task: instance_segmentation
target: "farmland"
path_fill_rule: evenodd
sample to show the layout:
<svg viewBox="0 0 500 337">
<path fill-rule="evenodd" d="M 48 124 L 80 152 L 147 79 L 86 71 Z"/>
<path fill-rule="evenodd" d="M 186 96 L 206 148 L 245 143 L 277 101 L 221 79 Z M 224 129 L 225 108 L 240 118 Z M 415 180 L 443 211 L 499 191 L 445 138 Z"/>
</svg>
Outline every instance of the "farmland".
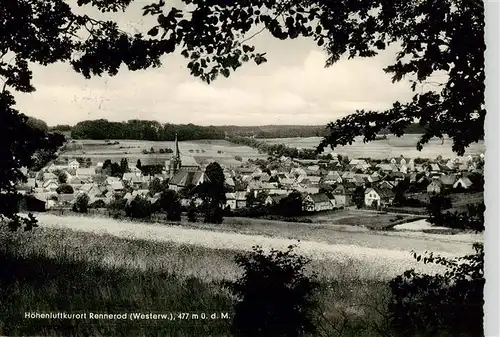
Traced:
<svg viewBox="0 0 500 337">
<path fill-rule="evenodd" d="M 109 159 L 118 163 L 123 158 L 127 158 L 130 163 L 135 163 L 139 159 L 145 164 L 157 164 L 162 165 L 167 160 L 171 158 L 172 154 L 168 153 L 160 153 L 160 149 L 174 149 L 174 142 L 164 141 L 118 140 L 118 144 L 108 143 L 101 140 L 76 140 L 69 144 L 67 149 L 59 157 L 66 158 L 84 157 L 91 158 L 93 163 Z M 240 163 L 234 159 L 236 155 L 240 157 L 244 160 L 251 158 L 265 158 L 266 155 L 257 153 L 258 151 L 249 147 L 236 145 L 224 140 L 197 140 L 193 141 L 183 141 L 178 143 L 181 150 L 181 154 L 192 156 L 201 164 L 215 160 L 222 164 L 231 165 L 236 165 Z M 142 152 L 145 150 L 150 151 L 152 148 L 155 152 L 147 155 Z"/>
<path fill-rule="evenodd" d="M 420 151 L 416 150 L 416 145 L 421 135 L 415 134 L 405 134 L 403 137 L 397 137 L 389 134 L 385 140 L 376 140 L 365 144 L 360 136 L 352 145 L 340 146 L 334 149 L 335 153 L 342 155 L 346 155 L 351 158 L 357 158 L 368 157 L 376 159 L 385 159 L 402 156 L 413 158 L 429 158 L 433 159 L 439 156 L 446 158 L 453 158 L 457 156 L 452 152 L 451 139 L 445 138 L 443 142 L 439 139 L 433 139 Z M 271 144 L 285 144 L 291 147 L 309 149 L 315 148 L 323 138 L 317 137 L 309 137 L 305 138 L 288 138 L 262 139 Z M 466 151 L 466 154 L 476 155 L 480 153 L 484 153 L 485 149 L 484 142 L 472 144 Z"/>
</svg>

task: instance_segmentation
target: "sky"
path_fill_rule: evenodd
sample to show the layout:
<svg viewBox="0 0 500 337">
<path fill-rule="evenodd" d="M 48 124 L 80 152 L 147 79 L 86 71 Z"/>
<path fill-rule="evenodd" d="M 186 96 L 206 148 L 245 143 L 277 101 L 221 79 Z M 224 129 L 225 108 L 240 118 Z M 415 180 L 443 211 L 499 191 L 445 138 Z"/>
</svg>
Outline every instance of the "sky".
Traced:
<svg viewBox="0 0 500 337">
<path fill-rule="evenodd" d="M 360 109 L 378 110 L 391 107 L 394 101 L 408 101 L 413 95 L 407 81 L 392 84 L 390 74 L 384 74 L 383 68 L 394 61 L 397 47 L 390 48 L 374 58 L 348 60 L 344 58 L 329 68 L 325 68 L 326 54 L 310 40 L 300 39 L 280 41 L 263 32 L 252 40 L 259 51 L 267 53 L 268 62 L 258 66 L 251 61 L 227 78 L 221 77 L 209 85 L 190 75 L 186 60 L 178 54 L 163 57 L 163 67 L 132 72 L 125 67 L 114 77 L 107 76 L 95 77 L 89 80 L 73 71 L 70 65 L 61 63 L 47 66 L 32 65 L 36 93 L 16 93 L 17 108 L 27 115 L 42 119 L 50 125 L 63 124 L 73 125 L 82 120 L 103 118 L 113 121 L 125 121 L 131 119 L 157 120 L 163 123 L 210 125 L 325 124 Z M 117 14 L 119 24 L 129 31 L 140 30 L 150 26 L 148 20 L 141 17 L 137 4 L 125 13 Z"/>
</svg>

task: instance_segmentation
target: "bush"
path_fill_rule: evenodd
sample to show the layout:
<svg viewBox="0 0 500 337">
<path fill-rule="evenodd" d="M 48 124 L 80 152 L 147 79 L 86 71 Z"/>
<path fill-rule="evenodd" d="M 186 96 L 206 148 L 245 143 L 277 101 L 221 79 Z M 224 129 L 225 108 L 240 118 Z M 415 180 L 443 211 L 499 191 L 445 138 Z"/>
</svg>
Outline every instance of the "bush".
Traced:
<svg viewBox="0 0 500 337">
<path fill-rule="evenodd" d="M 136 196 L 130 203 L 129 205 L 125 207 L 125 211 L 126 215 L 132 218 L 137 218 L 141 219 L 146 218 L 151 216 L 152 212 L 152 206 L 149 200 L 140 196 Z"/>
<path fill-rule="evenodd" d="M 484 252 L 482 244 L 473 244 L 475 254 L 456 259 L 448 259 L 430 254 L 423 258 L 414 253 L 415 260 L 425 263 L 432 263 L 444 266 L 448 269 L 443 275 L 434 275 L 418 274 L 414 270 L 410 270 L 392 280 L 390 284 L 393 299 L 389 305 L 394 330 L 402 336 L 434 336 L 446 334 L 453 336 L 483 336 L 483 290 L 485 281 L 484 276 Z"/>
<path fill-rule="evenodd" d="M 242 337 L 251 336 L 269 336 L 278 337 L 283 336 L 292 337 L 315 333 L 315 328 L 313 322 L 312 309 L 316 307 L 316 302 L 312 295 L 319 286 L 315 274 L 309 276 L 305 275 L 305 267 L 309 262 L 309 260 L 293 252 L 294 246 L 289 246 L 287 251 L 283 252 L 272 250 L 269 254 L 265 254 L 261 247 L 255 245 L 252 252 L 236 255 L 236 263 L 244 269 L 244 274 L 236 282 L 225 282 L 226 287 L 239 299 L 235 305 L 233 322 L 231 328 L 234 336 Z"/>
<path fill-rule="evenodd" d="M 89 196 L 86 194 L 79 194 L 74 204 L 73 205 L 73 211 L 80 213 L 87 213 L 88 209 L 89 200 Z"/>
<path fill-rule="evenodd" d="M 196 206 L 192 200 L 187 210 L 187 215 L 189 223 L 190 222 L 196 222 L 197 220 L 197 210 Z"/>
<path fill-rule="evenodd" d="M 90 203 L 90 208 L 105 208 L 106 206 L 105 202 L 103 201 L 105 200 L 99 199 L 97 200 L 91 204 Z"/>
<path fill-rule="evenodd" d="M 73 194 L 74 192 L 74 190 L 72 186 L 67 184 L 62 184 L 57 187 L 56 192 L 59 194 Z"/>
</svg>

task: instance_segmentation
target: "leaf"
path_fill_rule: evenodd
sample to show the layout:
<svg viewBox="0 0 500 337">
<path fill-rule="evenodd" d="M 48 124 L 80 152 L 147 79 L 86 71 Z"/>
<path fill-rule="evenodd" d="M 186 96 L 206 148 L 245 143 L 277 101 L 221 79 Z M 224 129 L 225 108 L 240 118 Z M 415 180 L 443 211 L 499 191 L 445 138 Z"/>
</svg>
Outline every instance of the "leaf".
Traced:
<svg viewBox="0 0 500 337">
<path fill-rule="evenodd" d="M 149 30 L 147 34 L 154 37 L 158 35 L 159 31 L 158 27 L 157 26 L 153 27 L 153 28 Z"/>
<path fill-rule="evenodd" d="M 226 77 L 226 78 L 230 76 L 230 73 L 229 69 L 225 68 L 223 69 L 220 70 L 220 71 L 223 76 Z"/>
</svg>

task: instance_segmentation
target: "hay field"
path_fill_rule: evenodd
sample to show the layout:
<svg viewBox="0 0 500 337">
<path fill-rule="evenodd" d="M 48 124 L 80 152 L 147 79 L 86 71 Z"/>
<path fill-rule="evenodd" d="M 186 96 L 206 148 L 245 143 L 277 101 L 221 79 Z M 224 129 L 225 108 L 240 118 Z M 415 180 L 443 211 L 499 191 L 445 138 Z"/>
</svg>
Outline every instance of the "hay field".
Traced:
<svg viewBox="0 0 500 337">
<path fill-rule="evenodd" d="M 129 162 L 134 163 L 139 159 L 142 161 L 163 164 L 166 160 L 171 158 L 172 154 L 164 153 L 159 153 L 159 150 L 167 148 L 174 149 L 175 145 L 174 142 L 164 141 L 119 140 L 119 144 L 107 144 L 101 140 L 75 140 L 75 143 L 70 143 L 67 150 L 61 154 L 62 158 L 67 157 L 71 158 L 78 157 L 90 157 L 93 162 L 102 161 L 108 159 L 119 162 L 121 158 L 127 158 Z M 240 164 L 233 157 L 240 156 L 244 160 L 251 158 L 263 158 L 267 155 L 260 154 L 255 149 L 245 146 L 236 145 L 224 140 L 197 140 L 195 141 L 185 141 L 179 142 L 179 146 L 181 154 L 194 157 L 200 162 L 216 160 L 227 165 L 233 165 Z M 151 150 L 152 147 L 156 153 L 150 154 L 144 154 L 143 150 Z"/>
</svg>

